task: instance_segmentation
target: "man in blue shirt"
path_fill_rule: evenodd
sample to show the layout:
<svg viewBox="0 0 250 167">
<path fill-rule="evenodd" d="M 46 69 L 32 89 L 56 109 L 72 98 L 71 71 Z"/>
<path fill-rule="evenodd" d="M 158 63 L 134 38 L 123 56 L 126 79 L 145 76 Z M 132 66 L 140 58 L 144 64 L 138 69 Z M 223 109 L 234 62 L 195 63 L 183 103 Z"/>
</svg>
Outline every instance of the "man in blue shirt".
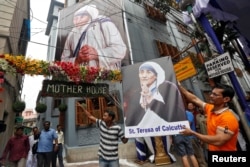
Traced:
<svg viewBox="0 0 250 167">
<path fill-rule="evenodd" d="M 192 146 L 192 140 L 190 136 L 179 135 L 175 135 L 174 134 L 173 139 L 174 146 L 178 155 L 181 156 L 182 163 L 184 167 L 189 167 L 190 165 L 188 158 L 189 157 L 192 163 L 192 166 L 197 167 L 199 167 L 199 165 L 195 156 L 194 155 L 194 150 Z M 194 119 L 194 117 L 192 113 L 186 110 L 186 116 L 190 124 L 190 128 L 195 128 Z"/>
<path fill-rule="evenodd" d="M 50 127 L 50 123 L 49 121 L 45 121 L 44 124 L 44 128 L 41 132 L 38 141 L 37 158 L 37 163 L 38 161 L 37 167 L 49 167 L 51 163 L 52 159 L 53 151 L 55 151 L 55 153 L 58 149 L 58 141 L 57 139 L 58 137 L 55 130 L 51 128 Z M 55 141 L 55 146 L 53 149 L 53 141 Z"/>
<path fill-rule="evenodd" d="M 198 140 L 195 136 L 186 136 L 191 138 L 191 141 L 194 153 L 195 156 L 199 165 L 199 167 L 207 167 L 207 163 L 206 163 L 204 155 L 200 144 Z M 194 131 L 196 131 L 195 118 L 192 112 L 191 112 L 187 110 L 186 111 L 186 115 L 188 120 L 190 124 L 190 128 Z"/>
<path fill-rule="evenodd" d="M 186 111 L 186 115 L 190 125 L 190 128 L 195 131 L 196 131 L 195 123 L 195 119 L 193 113 L 187 110 Z"/>
</svg>

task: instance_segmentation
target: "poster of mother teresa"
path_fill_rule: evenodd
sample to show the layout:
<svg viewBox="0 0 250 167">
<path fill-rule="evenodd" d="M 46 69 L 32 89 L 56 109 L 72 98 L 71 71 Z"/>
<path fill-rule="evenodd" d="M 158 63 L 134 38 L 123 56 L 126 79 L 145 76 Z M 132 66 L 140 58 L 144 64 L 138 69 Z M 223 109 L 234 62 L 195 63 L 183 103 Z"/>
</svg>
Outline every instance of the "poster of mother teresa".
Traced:
<svg viewBox="0 0 250 167">
<path fill-rule="evenodd" d="M 128 53 L 126 43 L 127 43 L 125 29 L 123 22 L 123 5 L 121 0 L 113 0 L 109 1 L 105 0 L 100 1 L 94 0 L 87 0 L 82 2 L 66 8 L 60 11 L 59 16 L 59 21 L 57 45 L 56 56 L 56 60 L 59 60 L 67 62 L 71 62 L 80 65 L 84 65 L 94 67 L 98 67 L 113 70 L 120 69 L 122 61 L 124 60 Z M 114 8 L 114 4 L 116 5 Z"/>
<path fill-rule="evenodd" d="M 127 66 L 122 69 L 123 81 L 123 96 L 125 129 L 125 133 L 126 137 L 160 136 L 178 134 L 182 130 L 183 126 L 190 127 L 186 117 L 184 104 L 180 93 L 176 84 L 176 79 L 171 59 L 169 56 L 164 58 L 154 59 L 154 60 Z"/>
</svg>

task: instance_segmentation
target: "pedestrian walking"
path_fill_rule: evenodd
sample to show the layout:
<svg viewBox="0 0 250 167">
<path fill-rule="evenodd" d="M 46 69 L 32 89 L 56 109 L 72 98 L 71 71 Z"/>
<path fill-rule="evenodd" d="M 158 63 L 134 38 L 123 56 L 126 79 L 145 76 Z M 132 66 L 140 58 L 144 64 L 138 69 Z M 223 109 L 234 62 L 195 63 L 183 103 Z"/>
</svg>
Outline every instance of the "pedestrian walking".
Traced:
<svg viewBox="0 0 250 167">
<path fill-rule="evenodd" d="M 57 131 L 56 131 L 58 138 L 58 150 L 55 152 L 54 153 L 52 159 L 52 167 L 56 167 L 57 158 L 58 158 L 59 166 L 60 167 L 64 167 L 63 158 L 63 152 L 64 138 L 64 134 L 62 130 L 62 126 L 61 125 L 57 125 Z"/>
<path fill-rule="evenodd" d="M 29 140 L 30 148 L 28 155 L 27 161 L 26 163 L 26 167 L 37 167 L 37 157 L 35 153 L 33 153 L 33 149 L 32 151 L 33 145 L 37 142 L 38 142 L 39 135 L 39 131 L 37 127 L 33 127 L 32 130 L 32 132 L 33 134 L 29 136 Z"/>
<path fill-rule="evenodd" d="M 50 167 L 52 159 L 53 151 L 55 151 L 55 153 L 58 149 L 58 141 L 57 139 L 58 137 L 55 130 L 51 128 L 50 127 L 50 123 L 49 121 L 45 121 L 43 125 L 44 125 L 44 129 L 41 132 L 39 138 L 37 153 L 37 162 L 38 160 L 37 166 L 40 167 Z M 55 145 L 53 148 L 53 141 L 55 141 Z"/>
<path fill-rule="evenodd" d="M 24 127 L 22 126 L 18 126 L 15 130 L 14 136 L 9 139 L 3 153 L 1 158 L 0 159 L 1 160 L 0 163 L 6 166 L 11 167 L 24 167 L 26 164 L 26 160 L 30 149 L 29 140 L 28 136 L 24 135 L 23 132 Z"/>
</svg>

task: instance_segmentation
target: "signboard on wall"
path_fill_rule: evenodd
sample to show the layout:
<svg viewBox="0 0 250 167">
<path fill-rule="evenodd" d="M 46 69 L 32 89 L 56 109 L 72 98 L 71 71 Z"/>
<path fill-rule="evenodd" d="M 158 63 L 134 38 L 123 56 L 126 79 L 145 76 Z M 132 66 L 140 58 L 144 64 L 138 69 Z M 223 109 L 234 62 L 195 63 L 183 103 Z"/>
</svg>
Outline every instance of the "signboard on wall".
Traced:
<svg viewBox="0 0 250 167">
<path fill-rule="evenodd" d="M 228 52 L 225 53 L 213 59 L 206 62 L 205 63 L 205 67 L 207 71 L 208 75 L 209 78 L 213 78 L 230 72 L 234 71 L 234 67 L 233 66 L 232 61 Z"/>
<path fill-rule="evenodd" d="M 178 81 L 182 81 L 197 74 L 197 72 L 194 66 L 190 57 L 188 56 L 186 57 L 182 60 L 174 65 L 174 69 L 176 76 L 176 77 Z"/>
<path fill-rule="evenodd" d="M 108 84 L 99 83 L 95 84 L 89 83 L 81 83 L 77 84 L 73 82 L 56 81 L 50 80 L 44 80 L 41 92 L 41 96 L 63 97 L 74 97 L 93 96 L 97 96 L 104 95 L 109 93 L 109 88 Z"/>
</svg>

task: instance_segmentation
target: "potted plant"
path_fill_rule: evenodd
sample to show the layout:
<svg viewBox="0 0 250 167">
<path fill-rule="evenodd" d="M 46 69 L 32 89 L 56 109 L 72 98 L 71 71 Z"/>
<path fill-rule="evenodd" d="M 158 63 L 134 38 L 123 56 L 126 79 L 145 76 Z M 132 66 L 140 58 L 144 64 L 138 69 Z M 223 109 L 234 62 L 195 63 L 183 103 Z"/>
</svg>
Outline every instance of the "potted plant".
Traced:
<svg viewBox="0 0 250 167">
<path fill-rule="evenodd" d="M 62 103 L 58 106 L 58 110 L 61 112 L 65 112 L 67 109 L 67 105 L 63 103 Z"/>
<path fill-rule="evenodd" d="M 36 112 L 41 113 L 42 113 L 46 112 L 47 108 L 47 105 L 42 103 L 37 103 L 36 107 L 35 108 Z"/>
<path fill-rule="evenodd" d="M 15 123 L 18 124 L 22 124 L 23 123 L 23 119 L 25 119 L 21 116 L 16 116 L 15 119 Z"/>
<path fill-rule="evenodd" d="M 17 101 L 13 103 L 12 107 L 13 111 L 17 113 L 22 113 L 20 112 L 24 111 L 25 107 L 26 107 L 26 103 L 23 101 Z"/>
</svg>

